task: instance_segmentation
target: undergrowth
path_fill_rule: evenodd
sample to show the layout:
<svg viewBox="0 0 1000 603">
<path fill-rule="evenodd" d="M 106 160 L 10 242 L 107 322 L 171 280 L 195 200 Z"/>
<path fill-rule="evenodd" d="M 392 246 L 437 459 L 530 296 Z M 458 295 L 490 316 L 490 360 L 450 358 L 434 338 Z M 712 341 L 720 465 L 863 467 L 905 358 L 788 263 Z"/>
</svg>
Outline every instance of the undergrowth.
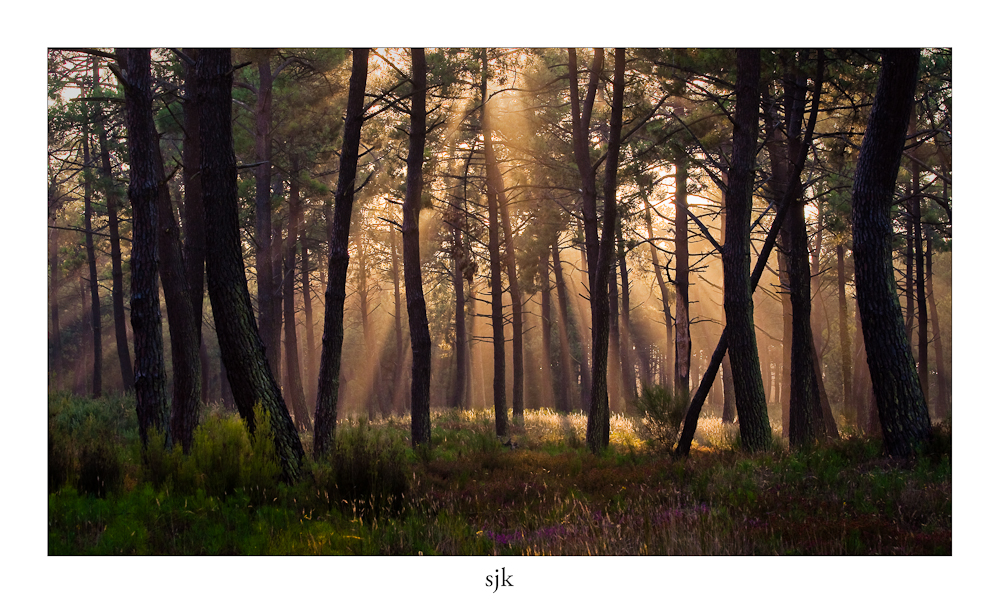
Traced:
<svg viewBox="0 0 1000 603">
<path fill-rule="evenodd" d="M 678 460 L 664 450 L 666 441 L 643 429 L 644 414 L 613 415 L 610 449 L 595 456 L 585 448 L 586 415 L 531 410 L 503 441 L 496 437 L 490 411 L 434 411 L 431 448 L 411 449 L 407 417 L 339 422 L 331 455 L 315 462 L 308 451 L 302 479 L 293 485 L 283 484 L 268 433 L 269 417 L 258 415 L 256 437 L 250 438 L 240 418 L 215 406 L 205 410 L 188 456 L 154 435 L 145 453 L 139 444 L 133 402 L 127 398 L 87 399 L 52 394 L 49 400 L 49 554 L 306 554 L 391 555 L 594 554 L 951 554 L 951 430 L 938 427 L 926 452 L 911 460 L 885 458 L 879 440 L 855 435 L 797 452 L 777 445 L 767 452 L 748 454 L 738 448 L 738 428 L 711 416 L 702 417 L 690 457 Z"/>
</svg>

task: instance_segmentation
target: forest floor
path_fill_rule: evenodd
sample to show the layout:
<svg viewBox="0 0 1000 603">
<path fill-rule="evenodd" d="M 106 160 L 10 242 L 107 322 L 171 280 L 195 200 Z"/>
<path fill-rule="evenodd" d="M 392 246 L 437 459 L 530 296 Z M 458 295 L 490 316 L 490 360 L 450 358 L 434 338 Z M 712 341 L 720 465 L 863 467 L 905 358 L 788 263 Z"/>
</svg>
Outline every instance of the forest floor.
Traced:
<svg viewBox="0 0 1000 603">
<path fill-rule="evenodd" d="M 883 457 L 880 440 L 853 435 L 792 453 L 778 443 L 765 453 L 740 452 L 736 429 L 711 416 L 702 418 L 690 458 L 677 459 L 643 440 L 649 435 L 635 416 L 613 414 L 610 447 L 603 455 L 590 454 L 584 443 L 586 416 L 526 410 L 524 424 L 513 427 L 512 448 L 496 439 L 491 411 L 434 411 L 431 448 L 414 450 L 408 445 L 409 421 L 401 416 L 378 421 L 346 420 L 338 424 L 335 456 L 324 462 L 307 461 L 302 480 L 292 485 L 281 484 L 273 452 L 262 437 L 252 444 L 238 417 L 215 406 L 204 410 L 193 450 L 187 455 L 152 444 L 143 463 L 132 399 L 111 396 L 94 400 L 52 393 L 49 398 L 49 460 L 48 547 L 50 555 L 107 554 L 586 555 L 702 554 L 949 555 L 952 551 L 952 487 L 950 431 L 937 428 L 932 449 L 915 459 L 897 460 Z M 308 457 L 312 441 L 302 434 Z"/>
</svg>

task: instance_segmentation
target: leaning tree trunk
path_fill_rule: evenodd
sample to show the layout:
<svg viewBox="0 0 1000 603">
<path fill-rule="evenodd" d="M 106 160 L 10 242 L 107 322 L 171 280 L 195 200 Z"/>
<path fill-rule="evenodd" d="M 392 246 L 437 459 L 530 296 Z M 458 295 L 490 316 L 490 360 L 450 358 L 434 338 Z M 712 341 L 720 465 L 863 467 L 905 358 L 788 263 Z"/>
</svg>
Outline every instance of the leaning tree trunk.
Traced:
<svg viewBox="0 0 1000 603">
<path fill-rule="evenodd" d="M 754 329 L 752 292 L 748 278 L 750 271 L 750 224 L 754 167 L 757 141 L 760 67 L 760 51 L 756 49 L 739 49 L 737 53 L 737 77 L 732 160 L 729 176 L 729 187 L 725 195 L 727 216 L 725 245 L 722 252 L 724 271 L 724 303 L 731 361 L 734 369 L 734 387 L 742 441 L 744 447 L 752 451 L 762 450 L 770 443 L 771 435 Z"/>
<path fill-rule="evenodd" d="M 257 330 L 244 270 L 237 201 L 237 175 L 232 133 L 232 69 L 230 48 L 200 50 L 196 68 L 202 109 L 200 131 L 203 150 L 201 168 L 207 244 L 206 255 L 207 282 L 222 358 L 237 408 L 252 435 L 256 436 L 255 406 L 259 404 L 264 412 L 269 414 L 275 448 L 286 481 L 293 482 L 299 477 L 304 453 L 301 442 L 264 353 L 264 347 Z"/>
<path fill-rule="evenodd" d="M 335 195 L 334 214 L 330 231 L 330 247 L 323 335 L 315 419 L 313 455 L 317 459 L 327 454 L 332 445 L 337 418 L 342 352 L 344 333 L 343 321 L 346 296 L 346 283 L 349 260 L 348 248 L 363 116 L 369 49 L 352 49 L 352 67 L 337 188 Z"/>
<path fill-rule="evenodd" d="M 131 278 L 131 294 L 130 307 L 135 349 L 135 391 L 139 433 L 143 447 L 147 446 L 151 429 L 164 433 L 165 445 L 171 445 L 169 408 L 167 400 L 159 296 L 157 258 L 158 220 L 157 200 L 159 179 L 157 173 L 157 138 L 149 126 L 152 122 L 152 99 L 149 49 L 125 49 L 118 52 L 119 62 L 123 68 L 122 77 L 125 93 L 126 122 L 129 154 L 130 178 L 128 190 L 133 222 L 130 264 Z"/>
<path fill-rule="evenodd" d="M 883 64 L 873 106 L 859 155 L 853 191 L 852 217 L 857 291 L 865 344 L 886 450 L 892 456 L 912 455 L 930 437 L 930 420 L 910 347 L 895 285 L 891 251 L 892 223 L 890 212 L 918 74 L 920 51 L 916 49 L 894 49 L 883 52 Z"/>
<path fill-rule="evenodd" d="M 407 312 L 409 321 L 412 356 L 411 407 L 411 442 L 413 446 L 424 445 L 430 446 L 431 429 L 429 395 L 431 367 L 431 342 L 422 283 L 420 251 L 419 217 L 423 184 L 422 170 L 426 135 L 426 62 L 424 48 L 412 48 L 412 77 L 413 89 L 410 116 L 410 129 L 407 168 L 406 192 L 403 205 L 403 262 Z"/>
</svg>

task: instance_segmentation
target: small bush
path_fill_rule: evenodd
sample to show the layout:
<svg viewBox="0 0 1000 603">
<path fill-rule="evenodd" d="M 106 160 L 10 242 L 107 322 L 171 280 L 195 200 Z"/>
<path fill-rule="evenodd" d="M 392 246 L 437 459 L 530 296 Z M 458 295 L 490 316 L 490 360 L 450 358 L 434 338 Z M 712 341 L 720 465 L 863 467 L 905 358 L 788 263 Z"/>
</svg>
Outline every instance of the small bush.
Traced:
<svg viewBox="0 0 1000 603">
<path fill-rule="evenodd" d="M 632 405 L 641 419 L 642 433 L 653 447 L 663 449 L 670 449 L 676 441 L 686 408 L 683 400 L 675 399 L 667 390 L 660 386 L 644 386 L 640 397 L 633 401 Z"/>
<path fill-rule="evenodd" d="M 363 418 L 357 426 L 348 426 L 338 431 L 332 457 L 329 478 L 333 483 L 328 485 L 331 500 L 338 501 L 357 514 L 369 512 L 378 515 L 387 512 L 395 514 L 402 510 L 405 496 L 409 488 L 405 446 L 398 438 L 394 438 L 383 430 L 373 429 Z"/>
<path fill-rule="evenodd" d="M 124 472 L 124 464 L 116 446 L 104 438 L 87 443 L 81 451 L 79 461 L 79 474 L 77 480 L 77 487 L 80 492 L 103 498 L 110 493 L 119 491 L 123 482 Z"/>
</svg>

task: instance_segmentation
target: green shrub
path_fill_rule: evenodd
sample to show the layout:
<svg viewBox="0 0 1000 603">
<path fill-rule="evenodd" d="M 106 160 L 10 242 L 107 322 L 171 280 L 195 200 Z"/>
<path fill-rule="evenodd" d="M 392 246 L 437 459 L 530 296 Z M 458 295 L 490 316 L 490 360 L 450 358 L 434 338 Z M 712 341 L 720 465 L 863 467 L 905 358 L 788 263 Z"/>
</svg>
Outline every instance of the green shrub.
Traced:
<svg viewBox="0 0 1000 603">
<path fill-rule="evenodd" d="M 631 403 L 641 420 L 643 436 L 653 447 L 663 449 L 670 449 L 676 441 L 686 408 L 685 400 L 676 399 L 663 387 L 656 385 L 648 386 L 644 385 L 640 397 Z"/>
<path fill-rule="evenodd" d="M 124 473 L 124 463 L 118 448 L 112 443 L 105 439 L 101 439 L 89 442 L 82 448 L 79 460 L 79 473 L 77 479 L 77 487 L 80 492 L 103 498 L 110 493 L 119 491 L 123 483 Z"/>
<path fill-rule="evenodd" d="M 338 431 L 330 460 L 331 468 L 324 481 L 332 502 L 338 502 L 356 514 L 372 513 L 377 516 L 386 513 L 397 514 L 403 509 L 404 499 L 409 489 L 405 445 L 401 440 L 380 429 L 373 429 L 363 418 L 357 426 L 346 426 Z"/>
</svg>

